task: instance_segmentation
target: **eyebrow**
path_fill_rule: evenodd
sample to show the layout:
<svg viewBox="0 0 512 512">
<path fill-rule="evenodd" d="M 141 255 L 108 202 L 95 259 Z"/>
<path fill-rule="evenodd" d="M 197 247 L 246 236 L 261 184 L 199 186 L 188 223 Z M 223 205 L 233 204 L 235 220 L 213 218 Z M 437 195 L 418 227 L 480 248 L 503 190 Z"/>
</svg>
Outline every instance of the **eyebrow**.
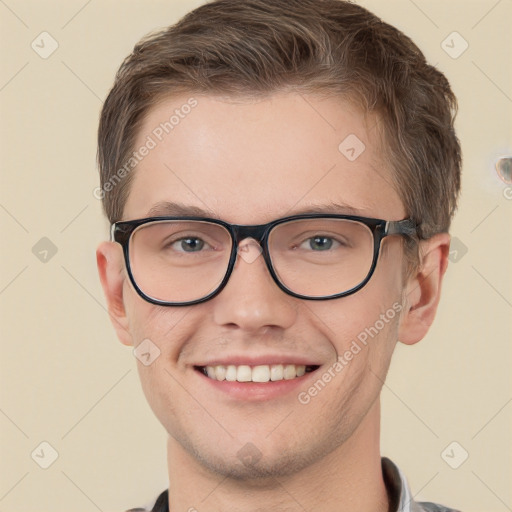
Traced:
<svg viewBox="0 0 512 512">
<path fill-rule="evenodd" d="M 221 218 L 208 208 L 202 208 L 197 206 L 187 205 L 177 202 L 163 201 L 157 203 L 148 210 L 146 217 L 172 216 L 181 217 L 203 217 L 217 219 Z M 330 202 L 326 203 L 313 203 L 299 209 L 291 209 L 285 212 L 283 216 L 288 216 L 306 214 L 343 214 L 363 216 L 369 212 L 368 208 L 361 209 L 344 203 Z"/>
<path fill-rule="evenodd" d="M 326 203 L 313 203 L 302 209 L 298 210 L 293 210 L 288 214 L 291 215 L 317 213 L 332 214 L 343 214 L 363 216 L 369 212 L 369 208 L 359 208 L 345 203 L 331 202 Z"/>
<path fill-rule="evenodd" d="M 152 207 L 150 209 L 147 214 L 148 217 L 169 216 L 189 216 L 218 218 L 213 211 L 209 210 L 208 209 L 176 202 L 163 201 L 157 203 Z"/>
</svg>

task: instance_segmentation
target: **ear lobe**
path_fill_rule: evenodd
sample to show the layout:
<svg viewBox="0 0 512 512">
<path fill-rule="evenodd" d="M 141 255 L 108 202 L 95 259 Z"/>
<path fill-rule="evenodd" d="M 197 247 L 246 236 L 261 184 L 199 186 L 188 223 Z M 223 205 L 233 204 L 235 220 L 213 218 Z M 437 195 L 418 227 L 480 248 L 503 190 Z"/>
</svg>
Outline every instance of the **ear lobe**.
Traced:
<svg viewBox="0 0 512 512">
<path fill-rule="evenodd" d="M 402 343 L 411 345 L 423 339 L 434 320 L 440 298 L 442 281 L 447 268 L 450 242 L 450 235 L 446 233 L 438 233 L 429 239 L 420 242 L 420 268 L 408 280 L 404 292 L 403 302 L 404 306 L 399 328 L 398 339 Z"/>
<path fill-rule="evenodd" d="M 124 269 L 124 263 L 122 249 L 118 244 L 111 242 L 102 242 L 98 247 L 96 251 L 97 266 L 101 283 L 106 300 L 110 319 L 116 331 L 118 338 L 124 345 L 133 346 L 133 341 L 130 334 L 128 318 L 127 318 L 124 304 L 123 289 L 126 276 Z"/>
</svg>

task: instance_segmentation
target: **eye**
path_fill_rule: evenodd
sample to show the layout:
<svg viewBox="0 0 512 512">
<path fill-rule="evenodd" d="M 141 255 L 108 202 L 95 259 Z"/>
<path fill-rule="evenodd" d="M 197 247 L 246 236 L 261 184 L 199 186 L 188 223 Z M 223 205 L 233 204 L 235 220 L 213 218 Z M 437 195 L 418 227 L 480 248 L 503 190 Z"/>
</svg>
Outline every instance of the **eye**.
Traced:
<svg viewBox="0 0 512 512">
<path fill-rule="evenodd" d="M 305 249 L 310 249 L 314 251 L 327 251 L 340 245 L 337 241 L 330 237 L 318 235 L 317 236 L 311 237 L 304 241 L 299 247 Z"/>
<path fill-rule="evenodd" d="M 173 249 L 179 252 L 199 252 L 207 245 L 202 239 L 195 237 L 186 237 L 175 241 L 170 245 Z"/>
</svg>

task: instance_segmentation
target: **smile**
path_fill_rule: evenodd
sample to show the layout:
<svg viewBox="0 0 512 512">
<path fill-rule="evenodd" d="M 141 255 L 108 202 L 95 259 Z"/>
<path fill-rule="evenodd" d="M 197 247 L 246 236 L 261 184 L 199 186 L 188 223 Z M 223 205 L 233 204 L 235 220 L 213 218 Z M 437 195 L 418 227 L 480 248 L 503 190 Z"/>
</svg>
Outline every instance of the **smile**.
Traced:
<svg viewBox="0 0 512 512">
<path fill-rule="evenodd" d="M 196 367 L 196 369 L 200 371 L 207 377 L 213 380 L 219 381 L 238 382 L 253 382 L 262 383 L 296 379 L 319 368 L 315 365 L 275 364 L 270 365 L 259 365 L 255 366 L 243 365 L 223 365 Z"/>
</svg>

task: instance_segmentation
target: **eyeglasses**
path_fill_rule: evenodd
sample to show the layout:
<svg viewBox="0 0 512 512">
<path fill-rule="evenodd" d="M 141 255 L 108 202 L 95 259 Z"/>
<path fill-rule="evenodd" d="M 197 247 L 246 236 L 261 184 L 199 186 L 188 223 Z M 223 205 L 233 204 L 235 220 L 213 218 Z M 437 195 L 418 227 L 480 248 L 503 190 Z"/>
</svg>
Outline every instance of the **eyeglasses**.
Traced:
<svg viewBox="0 0 512 512">
<path fill-rule="evenodd" d="M 235 225 L 216 219 L 197 217 L 154 217 L 116 223 L 112 225 L 112 240 L 121 244 L 129 277 L 137 293 L 149 303 L 166 306 L 184 306 L 204 302 L 216 296 L 227 284 L 240 252 L 240 242 L 248 238 L 254 239 L 272 277 L 281 290 L 294 297 L 310 300 L 326 300 L 347 296 L 361 289 L 370 279 L 376 267 L 382 238 L 392 235 L 415 236 L 417 227 L 412 219 L 393 221 L 346 215 L 305 214 L 282 218 L 266 224 L 256 225 Z"/>
</svg>

